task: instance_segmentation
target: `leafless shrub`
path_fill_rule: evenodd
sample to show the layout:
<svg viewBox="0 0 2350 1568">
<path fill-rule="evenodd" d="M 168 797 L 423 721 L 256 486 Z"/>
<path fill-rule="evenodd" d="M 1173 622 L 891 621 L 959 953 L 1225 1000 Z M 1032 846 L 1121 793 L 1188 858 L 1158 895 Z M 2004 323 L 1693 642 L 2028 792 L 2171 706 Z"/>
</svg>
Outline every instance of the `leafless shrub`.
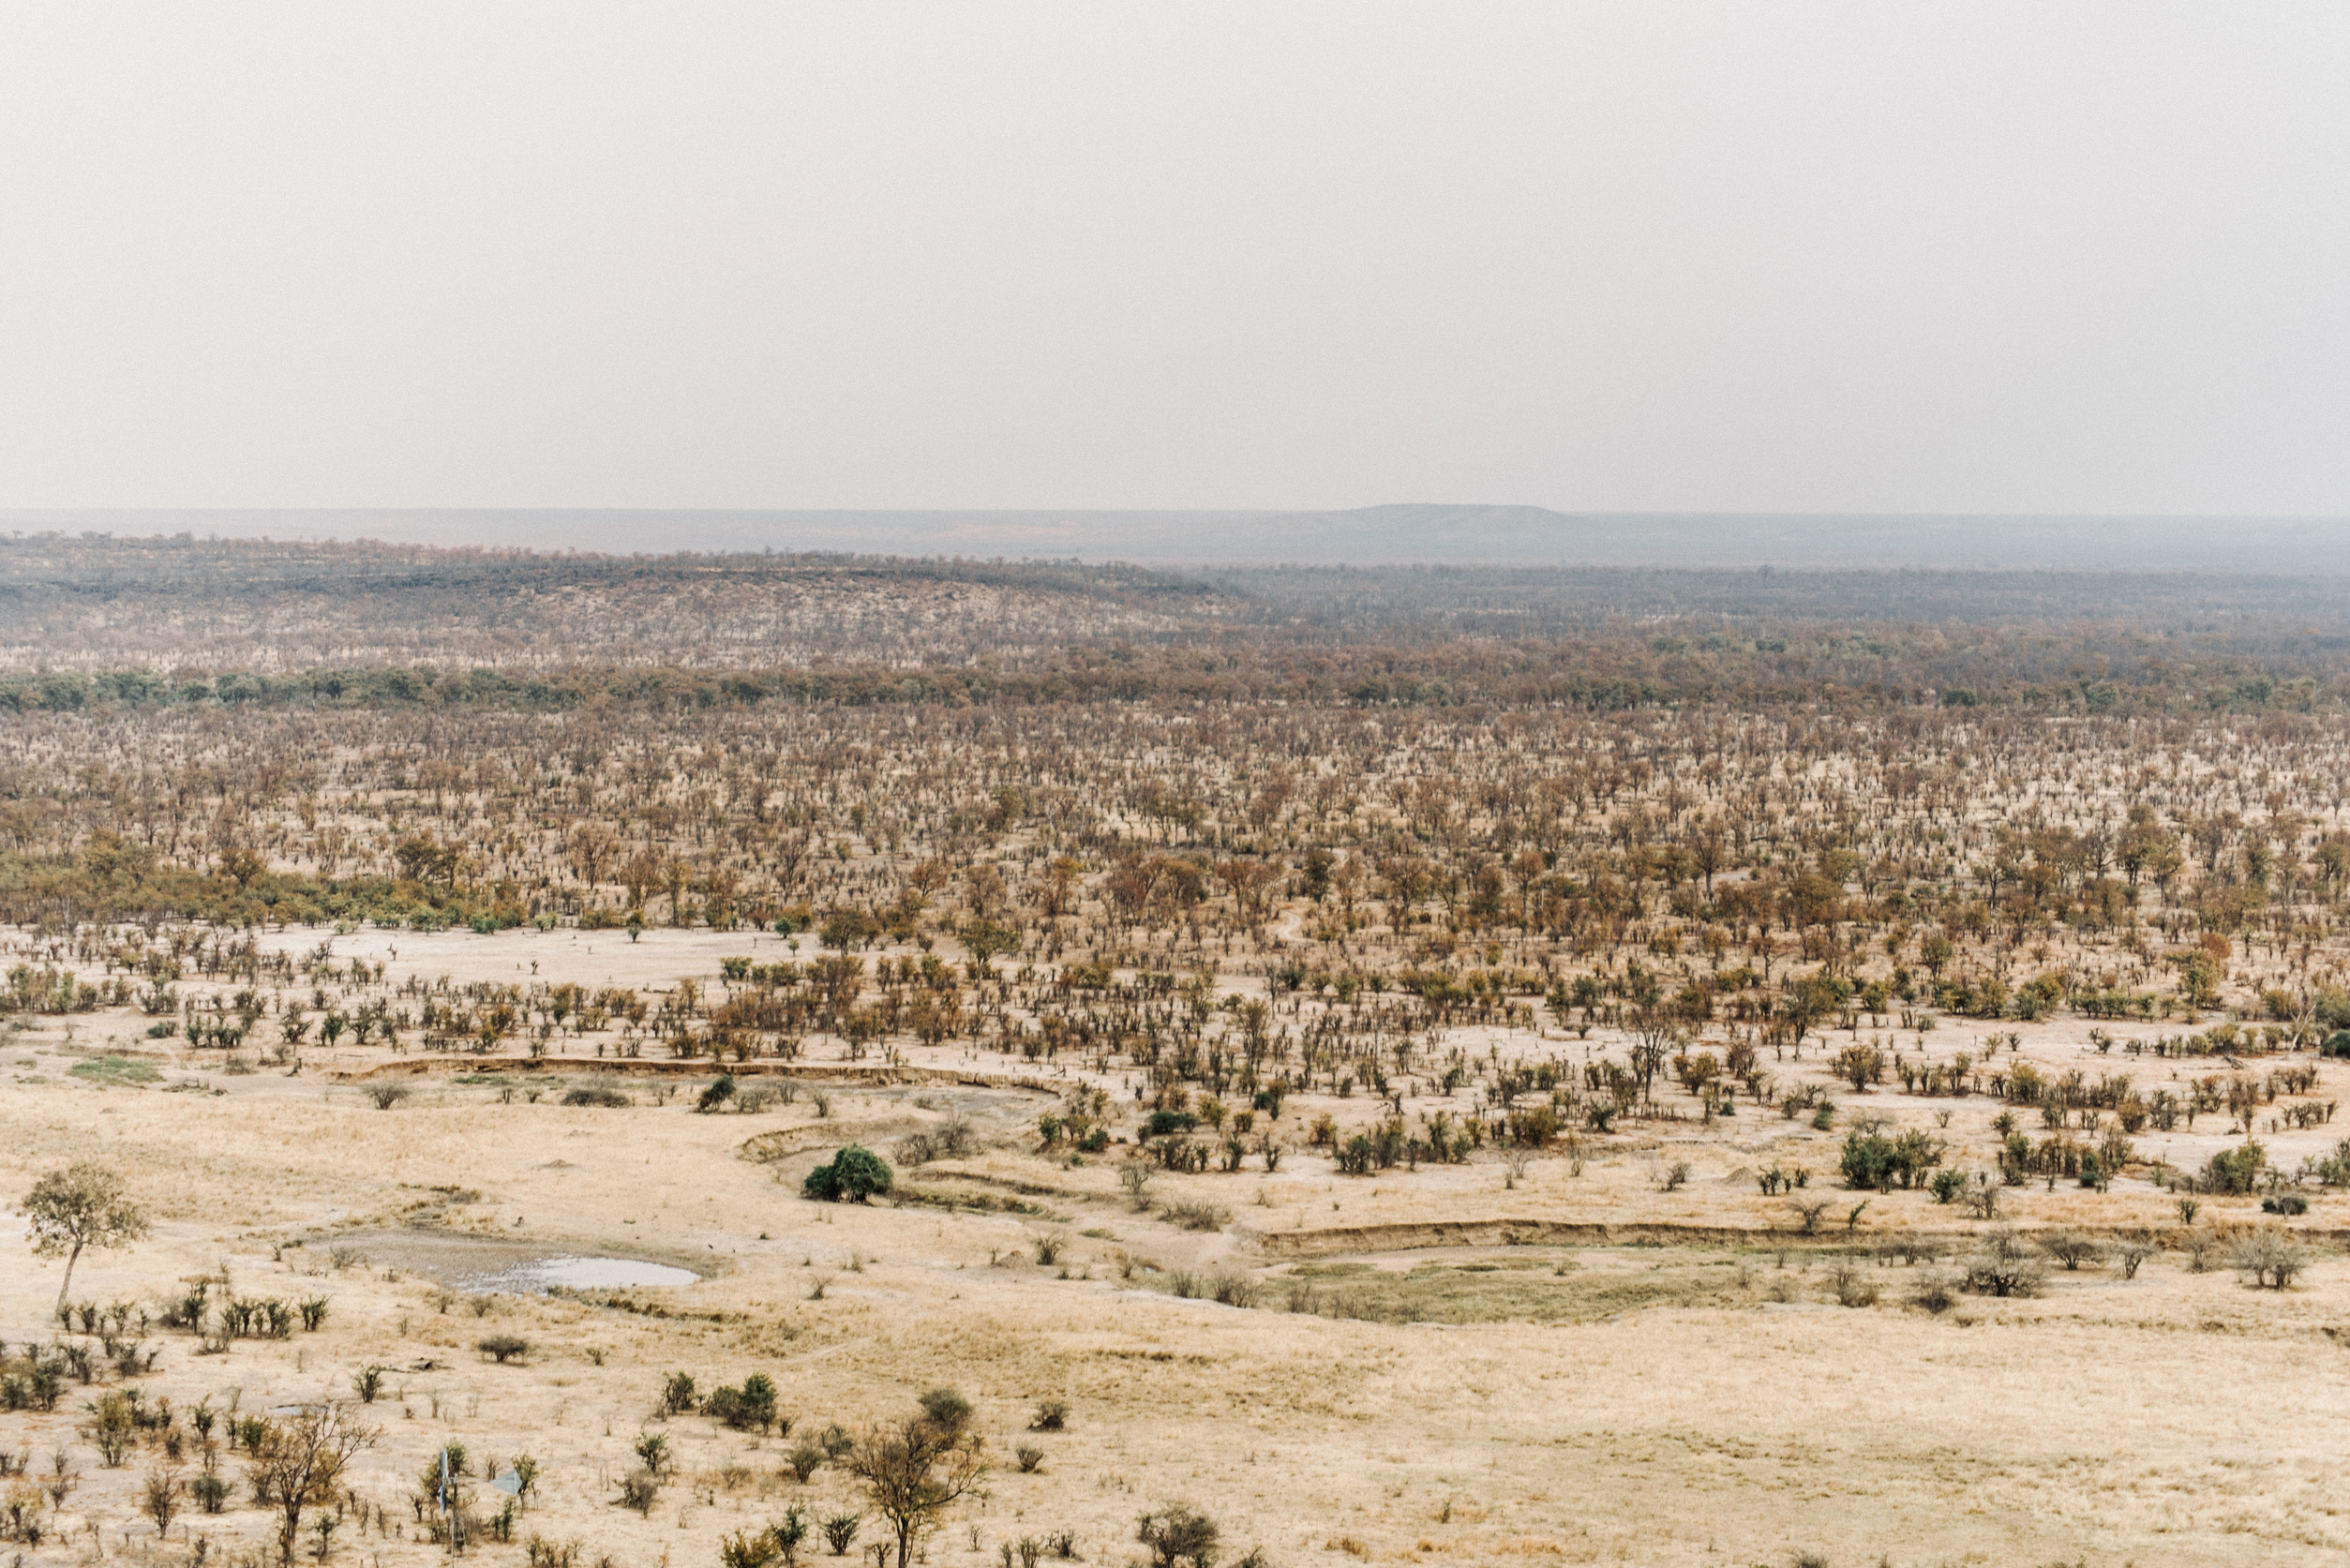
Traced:
<svg viewBox="0 0 2350 1568">
<path fill-rule="evenodd" d="M 2231 1251 L 2231 1262 L 2250 1284 L 2257 1288 L 2281 1291 L 2290 1286 L 2310 1262 L 2310 1252 L 2279 1228 L 2262 1228 L 2249 1232 L 2238 1240 Z"/>
<path fill-rule="evenodd" d="M 2001 1297 L 2039 1295 L 2045 1289 L 2046 1264 L 2037 1249 L 2010 1227 L 2000 1226 L 1984 1233 L 1978 1248 L 1964 1263 L 1964 1288 L 1974 1293 Z"/>
<path fill-rule="evenodd" d="M 2104 1246 L 2092 1236 L 2075 1230 L 2061 1229 L 2051 1232 L 2040 1238 L 2039 1245 L 2046 1254 L 2060 1262 L 2067 1271 L 2076 1271 L 2085 1264 L 2094 1265 L 2103 1262 L 2105 1256 Z"/>
<path fill-rule="evenodd" d="M 1186 1201 L 1168 1204 L 1162 1212 L 1170 1221 L 1184 1230 L 1203 1232 L 1220 1231 L 1231 1219 L 1230 1210 L 1213 1202 Z"/>
<path fill-rule="evenodd" d="M 1948 1270 L 1933 1269 L 1924 1272 L 1912 1282 L 1908 1293 L 1908 1301 L 1929 1312 L 1938 1315 L 1949 1310 L 1958 1303 L 1958 1293 L 1965 1284 L 1965 1276 Z"/>
<path fill-rule="evenodd" d="M 1827 1278 L 1839 1305 L 1850 1308 L 1872 1307 L 1879 1297 L 1880 1288 L 1857 1261 L 1840 1258 L 1828 1266 Z"/>
</svg>

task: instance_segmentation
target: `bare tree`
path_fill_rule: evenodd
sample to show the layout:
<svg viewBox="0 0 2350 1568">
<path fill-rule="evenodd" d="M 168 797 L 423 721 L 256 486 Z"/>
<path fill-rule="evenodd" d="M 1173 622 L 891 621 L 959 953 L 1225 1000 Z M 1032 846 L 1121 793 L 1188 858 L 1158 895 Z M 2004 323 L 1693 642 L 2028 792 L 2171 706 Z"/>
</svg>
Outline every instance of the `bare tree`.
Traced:
<svg viewBox="0 0 2350 1568">
<path fill-rule="evenodd" d="M 924 1402 L 929 1408 L 898 1425 L 871 1429 L 859 1439 L 846 1459 L 846 1469 L 863 1484 L 873 1506 L 895 1534 L 897 1568 L 906 1568 L 917 1539 L 938 1527 L 947 1509 L 963 1497 L 980 1494 L 986 1472 L 977 1435 L 966 1431 L 968 1408 L 939 1407 L 936 1395 Z"/>
<path fill-rule="evenodd" d="M 2233 1251 L 2232 1262 L 2251 1284 L 2260 1288 L 2283 1291 L 2307 1267 L 2309 1253 L 2279 1228 L 2253 1232 L 2241 1239 Z"/>
<path fill-rule="evenodd" d="M 144 1481 L 141 1506 L 142 1511 L 157 1523 L 159 1537 L 167 1536 L 171 1523 L 180 1511 L 180 1495 L 183 1484 L 176 1468 L 158 1468 L 148 1474 Z"/>
<path fill-rule="evenodd" d="M 257 1491 L 268 1497 L 280 1513 L 278 1542 L 282 1562 L 291 1565 L 305 1510 L 333 1502 L 340 1481 L 352 1457 L 377 1441 L 381 1429 L 359 1423 L 337 1403 L 307 1409 L 288 1421 L 268 1426 L 250 1461 Z"/>
</svg>

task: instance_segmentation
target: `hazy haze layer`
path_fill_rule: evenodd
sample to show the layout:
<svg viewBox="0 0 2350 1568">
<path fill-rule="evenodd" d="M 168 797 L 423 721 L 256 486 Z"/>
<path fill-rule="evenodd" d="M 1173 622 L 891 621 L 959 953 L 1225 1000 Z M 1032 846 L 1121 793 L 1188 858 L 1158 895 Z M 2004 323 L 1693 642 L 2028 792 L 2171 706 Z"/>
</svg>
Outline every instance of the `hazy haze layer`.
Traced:
<svg viewBox="0 0 2350 1568">
<path fill-rule="evenodd" d="M 1342 511 L 1113 512 L 1049 511 L 332 510 L 321 511 L 0 512 L 0 531 L 353 540 L 607 553 L 831 551 L 897 556 L 1119 560 L 1167 566 L 1262 563 L 1664 566 L 1681 568 L 1900 568 L 2350 575 L 2350 524 L 2340 518 L 1650 515 L 1570 515 L 1520 506 L 1394 505 Z"/>
<path fill-rule="evenodd" d="M 2350 11 L 2338 5 L 1984 4 L 1340 5 L 462 5 L 11 7 L 0 42 L 0 505 L 1311 508 L 1467 497 L 1586 512 L 2343 515 L 2350 503 L 2350 303 L 2342 284 L 2350 183 Z"/>
</svg>

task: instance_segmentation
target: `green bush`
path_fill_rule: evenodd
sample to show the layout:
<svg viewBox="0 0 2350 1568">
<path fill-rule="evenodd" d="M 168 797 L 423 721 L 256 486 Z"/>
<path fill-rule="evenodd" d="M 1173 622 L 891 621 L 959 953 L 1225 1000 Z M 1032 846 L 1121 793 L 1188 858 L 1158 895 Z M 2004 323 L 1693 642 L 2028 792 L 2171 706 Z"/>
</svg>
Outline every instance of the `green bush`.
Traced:
<svg viewBox="0 0 2350 1568">
<path fill-rule="evenodd" d="M 968 1400 L 950 1387 L 930 1390 L 920 1397 L 919 1403 L 924 1420 L 936 1429 L 951 1436 L 959 1436 L 969 1425 L 973 1417 L 973 1408 Z"/>
<path fill-rule="evenodd" d="M 1846 1186 L 1850 1189 L 1890 1191 L 1896 1186 L 1910 1189 L 1925 1184 L 1929 1169 L 1939 1163 L 1940 1152 L 1923 1131 L 1909 1130 L 1890 1138 L 1877 1131 L 1849 1133 L 1843 1145 L 1839 1167 Z"/>
<path fill-rule="evenodd" d="M 2248 1140 L 2241 1148 L 2214 1155 L 2207 1163 L 2196 1184 L 2203 1192 L 2225 1195 L 2249 1195 L 2266 1160 L 2265 1148 L 2257 1142 Z"/>
<path fill-rule="evenodd" d="M 772 1381 L 761 1372 L 750 1375 L 740 1388 L 723 1387 L 712 1392 L 704 1402 L 703 1412 L 738 1430 L 756 1429 L 764 1433 L 778 1425 L 777 1390 Z"/>
<path fill-rule="evenodd" d="M 842 1149 L 831 1161 L 810 1172 L 803 1183 L 803 1195 L 818 1201 L 865 1202 L 874 1195 L 890 1191 L 894 1175 L 885 1158 L 854 1142 Z"/>
<path fill-rule="evenodd" d="M 861 1522 L 861 1516 L 854 1514 L 844 1514 L 831 1516 L 824 1521 L 822 1529 L 833 1556 L 844 1556 L 853 1543 Z"/>
<path fill-rule="evenodd" d="M 720 1546 L 721 1568 L 770 1568 L 779 1558 L 780 1548 L 765 1531 L 755 1532 L 741 1532 L 722 1540 Z"/>
<path fill-rule="evenodd" d="M 1141 1516 L 1137 1539 L 1148 1548 L 1152 1568 L 1180 1568 L 1188 1562 L 1194 1568 L 1210 1568 L 1221 1534 L 1216 1524 L 1206 1516 L 1180 1504 Z"/>
</svg>

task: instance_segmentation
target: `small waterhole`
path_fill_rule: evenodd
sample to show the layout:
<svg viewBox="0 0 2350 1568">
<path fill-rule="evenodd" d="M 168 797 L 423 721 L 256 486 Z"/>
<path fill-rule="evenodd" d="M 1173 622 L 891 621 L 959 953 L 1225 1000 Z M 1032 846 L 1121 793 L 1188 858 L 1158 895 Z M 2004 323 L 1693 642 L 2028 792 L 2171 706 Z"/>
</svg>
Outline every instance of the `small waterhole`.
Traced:
<svg viewBox="0 0 2350 1568">
<path fill-rule="evenodd" d="M 469 1274 L 453 1282 L 460 1289 L 484 1292 L 540 1292 L 558 1288 L 583 1290 L 682 1286 L 696 1283 L 700 1277 L 689 1269 L 618 1256 L 555 1255 L 525 1261 L 489 1271 Z"/>
</svg>

